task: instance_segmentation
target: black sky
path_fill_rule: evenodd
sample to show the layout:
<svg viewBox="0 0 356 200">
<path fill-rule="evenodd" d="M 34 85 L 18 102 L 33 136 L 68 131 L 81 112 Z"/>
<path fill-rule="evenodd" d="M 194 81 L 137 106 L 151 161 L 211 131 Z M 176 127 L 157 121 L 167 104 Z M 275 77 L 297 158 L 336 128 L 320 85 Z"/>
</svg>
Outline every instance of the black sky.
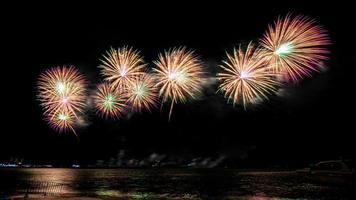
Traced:
<svg viewBox="0 0 356 200">
<path fill-rule="evenodd" d="M 202 3 L 194 5 L 190 3 L 177 1 L 163 4 L 143 4 L 139 2 L 125 4 L 57 5 L 17 5 L 9 8 L 10 14 L 4 16 L 3 35 L 2 83 L 3 126 L 0 136 L 0 160 L 6 160 L 12 157 L 23 157 L 27 160 L 41 162 L 89 162 L 114 156 L 119 149 L 124 149 L 132 156 L 144 156 L 154 152 L 183 156 L 215 156 L 219 155 L 238 156 L 246 149 L 251 149 L 248 154 L 259 163 L 294 163 L 354 156 L 352 152 L 354 128 L 354 97 L 355 47 L 353 26 L 354 16 L 351 6 L 341 3 L 314 3 L 303 1 L 270 2 L 262 4 L 256 2 L 246 5 L 239 3 Z M 80 141 L 70 134 L 59 135 L 50 129 L 42 119 L 41 110 L 36 99 L 36 79 L 42 71 L 52 66 L 68 64 L 76 65 L 93 85 L 101 81 L 97 67 L 102 53 L 109 48 L 129 45 L 141 50 L 142 54 L 152 67 L 151 61 L 157 58 L 157 53 L 171 47 L 183 45 L 196 50 L 202 57 L 211 73 L 215 73 L 219 64 L 225 53 L 241 43 L 245 44 L 252 40 L 256 41 L 262 35 L 268 24 L 273 22 L 279 15 L 284 15 L 289 12 L 307 15 L 314 18 L 329 31 L 332 42 L 330 59 L 327 63 L 329 70 L 304 80 L 297 85 L 286 87 L 283 96 L 275 97 L 261 105 L 246 111 L 227 103 L 221 94 L 216 94 L 216 84 L 205 90 L 202 100 L 175 106 L 171 122 L 167 122 L 168 106 L 161 113 L 158 109 L 133 115 L 118 121 L 103 120 L 95 116 L 93 112 L 88 111 L 89 126 L 78 130 Z"/>
</svg>

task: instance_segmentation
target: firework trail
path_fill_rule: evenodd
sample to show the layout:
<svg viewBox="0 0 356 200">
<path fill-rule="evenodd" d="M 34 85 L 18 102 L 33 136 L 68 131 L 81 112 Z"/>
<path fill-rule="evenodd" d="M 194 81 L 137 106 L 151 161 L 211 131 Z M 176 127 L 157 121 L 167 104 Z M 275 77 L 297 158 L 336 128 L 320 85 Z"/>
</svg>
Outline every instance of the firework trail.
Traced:
<svg viewBox="0 0 356 200">
<path fill-rule="evenodd" d="M 202 63 L 198 57 L 194 53 L 194 51 L 188 50 L 184 47 L 170 49 L 162 54 L 159 54 L 159 59 L 153 63 L 157 66 L 154 70 L 157 80 L 156 86 L 158 87 L 159 91 L 159 96 L 163 97 L 163 102 L 170 100 L 171 102 L 171 106 L 169 114 L 169 120 L 171 115 L 174 104 L 178 102 L 185 102 L 188 98 L 195 99 L 201 92 L 204 80 L 204 74 Z"/>
<path fill-rule="evenodd" d="M 325 45 L 330 44 L 329 38 L 327 32 L 312 19 L 300 15 L 293 18 L 289 13 L 286 17 L 278 19 L 273 25 L 269 25 L 268 28 L 263 37 L 260 41 L 262 46 L 265 48 L 265 57 L 269 60 L 271 69 L 273 72 L 280 73 L 286 81 L 296 82 L 300 79 L 306 76 L 311 76 L 312 72 L 316 72 L 320 70 L 321 62 L 328 59 L 327 55 L 329 52 Z"/>
<path fill-rule="evenodd" d="M 134 110 L 139 111 L 140 111 L 144 108 L 148 110 L 150 110 L 150 108 L 155 107 L 157 103 L 157 88 L 156 86 L 154 77 L 151 75 L 146 73 L 139 76 L 137 76 L 130 86 L 127 91 L 127 102 L 132 106 Z"/>
<path fill-rule="evenodd" d="M 41 105 L 44 110 L 44 114 L 51 125 L 56 129 L 61 131 L 68 130 L 68 128 L 72 129 L 74 133 L 72 126 L 74 123 L 73 119 L 78 117 L 78 114 L 82 113 L 86 105 L 85 103 L 86 99 L 86 82 L 84 78 L 74 66 L 63 66 L 61 67 L 55 67 L 48 70 L 41 74 L 38 80 L 38 98 L 41 103 Z M 66 117 L 58 117 L 60 116 L 68 116 Z"/>
<path fill-rule="evenodd" d="M 113 86 L 108 83 L 104 83 L 99 85 L 98 85 L 97 89 L 93 97 L 93 99 L 94 105 L 98 113 L 99 113 L 105 118 L 119 118 L 121 115 L 125 106 L 125 102 L 126 100 L 123 93 L 118 90 L 116 90 Z"/>
<path fill-rule="evenodd" d="M 140 75 L 144 73 L 144 69 L 146 65 L 143 59 L 139 54 L 139 52 L 135 50 L 131 47 L 132 48 L 126 47 L 115 49 L 112 48 L 108 51 L 106 53 L 101 60 L 102 64 L 98 67 L 101 68 L 101 73 L 105 78 L 105 80 L 111 83 L 114 88 L 122 91 L 126 90 L 129 86 L 135 79 L 135 77 Z"/>
<path fill-rule="evenodd" d="M 222 61 L 224 64 L 220 66 L 223 72 L 216 75 L 221 82 L 219 86 L 219 91 L 223 91 L 228 99 L 233 101 L 234 104 L 238 103 L 243 105 L 245 109 L 247 105 L 256 103 L 263 99 L 267 99 L 268 94 L 276 92 L 276 87 L 280 84 L 275 79 L 275 75 L 268 70 L 267 71 L 268 62 L 262 58 L 262 51 L 256 48 L 250 43 L 244 51 L 241 47 L 237 50 L 235 48 L 232 55 L 227 53 L 227 60 Z"/>
</svg>

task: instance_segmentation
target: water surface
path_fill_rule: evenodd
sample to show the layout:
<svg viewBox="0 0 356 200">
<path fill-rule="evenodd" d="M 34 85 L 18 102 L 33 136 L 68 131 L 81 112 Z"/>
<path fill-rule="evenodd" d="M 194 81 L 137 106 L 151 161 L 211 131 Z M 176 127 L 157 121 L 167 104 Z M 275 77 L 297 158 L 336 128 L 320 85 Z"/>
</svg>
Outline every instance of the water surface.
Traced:
<svg viewBox="0 0 356 200">
<path fill-rule="evenodd" d="M 23 193 L 30 188 L 42 192 L 47 190 L 54 195 L 64 195 L 71 194 L 81 196 L 96 196 L 105 199 L 353 199 L 354 194 L 353 189 L 353 182 L 347 181 L 340 178 L 334 178 L 318 179 L 308 176 L 298 174 L 294 172 L 240 172 L 236 170 L 220 169 L 203 170 L 193 169 L 58 169 L 51 168 L 47 169 L 0 169 L 0 197 L 6 195 L 19 194 Z"/>
</svg>

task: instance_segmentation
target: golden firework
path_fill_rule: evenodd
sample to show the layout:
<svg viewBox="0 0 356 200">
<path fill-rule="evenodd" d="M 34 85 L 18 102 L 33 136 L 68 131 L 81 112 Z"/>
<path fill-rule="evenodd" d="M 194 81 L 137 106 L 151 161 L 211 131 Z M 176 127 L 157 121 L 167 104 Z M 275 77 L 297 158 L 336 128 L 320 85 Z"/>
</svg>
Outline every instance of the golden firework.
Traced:
<svg viewBox="0 0 356 200">
<path fill-rule="evenodd" d="M 257 49 L 250 43 L 244 51 L 241 47 L 237 50 L 235 48 L 233 54 L 227 54 L 227 60 L 222 61 L 224 64 L 219 66 L 222 68 L 223 72 L 218 74 L 218 78 L 221 82 L 219 90 L 224 92 L 226 97 L 234 103 L 241 104 L 246 108 L 247 105 L 256 103 L 264 99 L 267 99 L 269 94 L 276 92 L 279 83 L 276 81 L 274 73 L 267 69 L 268 64 L 262 56 L 262 52 L 258 49 Z"/>
<path fill-rule="evenodd" d="M 150 110 L 150 108 L 155 107 L 157 103 L 157 86 L 156 88 L 154 77 L 151 75 L 146 73 L 136 77 L 135 79 L 130 86 L 127 91 L 127 98 L 128 96 L 127 102 L 132 106 L 134 110 L 140 111 L 144 108 Z"/>
<path fill-rule="evenodd" d="M 94 105 L 96 109 L 103 117 L 107 118 L 111 117 L 112 118 L 116 118 L 120 117 L 125 107 L 125 102 L 126 100 L 123 93 L 118 90 L 117 90 L 111 85 L 107 83 L 103 83 L 98 86 L 93 98 Z"/>
<path fill-rule="evenodd" d="M 47 119 L 51 127 L 61 133 L 62 132 L 68 130 L 72 130 L 75 135 L 76 135 L 75 131 L 73 127 L 75 124 L 76 117 L 73 112 L 70 111 L 66 109 L 61 109 L 61 110 L 55 113 L 47 115 Z"/>
<path fill-rule="evenodd" d="M 300 15 L 293 18 L 289 13 L 286 17 L 280 18 L 273 25 L 269 25 L 268 29 L 261 40 L 261 44 L 265 49 L 265 53 L 264 57 L 269 60 L 271 69 L 273 72 L 281 74 L 283 78 L 287 81 L 297 82 L 300 79 L 306 76 L 311 76 L 312 72 L 319 71 L 322 67 L 322 61 L 328 59 L 327 55 L 329 52 L 325 45 L 330 44 L 329 38 L 327 32 L 312 19 Z"/>
<path fill-rule="evenodd" d="M 44 110 L 44 114 L 53 128 L 61 131 L 66 130 L 70 128 L 74 131 L 72 126 L 74 123 L 73 119 L 78 117 L 78 114 L 82 113 L 86 105 L 86 82 L 84 78 L 74 66 L 64 66 L 60 67 L 55 67 L 48 70 L 41 74 L 38 80 L 38 97 Z"/>
<path fill-rule="evenodd" d="M 170 100 L 171 102 L 171 106 L 169 116 L 170 118 L 173 108 L 173 104 L 180 102 L 185 102 L 188 98 L 195 99 L 201 92 L 203 86 L 204 78 L 204 72 L 201 60 L 196 56 L 192 50 L 187 50 L 183 47 L 170 49 L 162 54 L 159 54 L 159 59 L 153 63 L 157 66 L 154 70 L 156 75 L 157 81 L 156 85 L 159 90 L 159 94 L 163 99 L 164 102 Z"/>
<path fill-rule="evenodd" d="M 135 77 L 140 75 L 144 73 L 144 69 L 146 65 L 143 59 L 140 55 L 138 51 L 128 47 L 125 47 L 116 49 L 112 48 L 108 51 L 106 53 L 101 60 L 102 64 L 98 67 L 101 68 L 101 73 L 105 78 L 106 81 L 110 82 L 115 89 L 123 91 L 127 89 L 129 86 L 135 79 Z"/>
</svg>

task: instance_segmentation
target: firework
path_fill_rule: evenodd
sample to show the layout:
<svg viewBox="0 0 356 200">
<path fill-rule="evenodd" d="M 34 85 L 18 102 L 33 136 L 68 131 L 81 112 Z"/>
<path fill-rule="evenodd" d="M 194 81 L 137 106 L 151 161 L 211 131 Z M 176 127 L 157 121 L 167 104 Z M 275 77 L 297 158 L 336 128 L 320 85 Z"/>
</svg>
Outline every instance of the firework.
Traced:
<svg viewBox="0 0 356 200">
<path fill-rule="evenodd" d="M 314 20 L 304 16 L 300 16 L 292 17 L 290 14 L 285 17 L 277 20 L 274 25 L 269 25 L 268 29 L 261 40 L 261 44 L 265 49 L 265 56 L 270 62 L 270 67 L 273 72 L 280 73 L 282 74 L 285 80 L 295 82 L 306 76 L 311 76 L 312 72 L 319 71 L 321 67 L 321 62 L 327 59 L 327 55 L 329 52 L 325 45 L 331 44 L 327 33 L 321 26 L 317 25 Z"/>
<path fill-rule="evenodd" d="M 204 73 L 202 63 L 198 57 L 194 53 L 194 52 L 183 47 L 180 48 L 175 48 L 164 52 L 164 54 L 159 54 L 159 59 L 153 63 L 157 66 L 154 70 L 156 74 L 157 81 L 156 85 L 159 89 L 159 94 L 163 99 L 164 102 L 170 99 L 171 103 L 171 107 L 169 115 L 170 118 L 174 103 L 181 102 L 185 102 L 189 98 L 196 99 L 198 95 L 202 90 Z"/>
<path fill-rule="evenodd" d="M 137 76 L 130 86 L 127 91 L 128 103 L 131 104 L 134 109 L 134 110 L 141 111 L 143 107 L 144 108 L 150 110 L 151 107 L 155 107 L 157 102 L 157 88 L 155 84 L 154 78 L 151 75 L 147 74 L 142 74 L 144 75 Z"/>
<path fill-rule="evenodd" d="M 98 86 L 96 92 L 93 97 L 94 104 L 96 109 L 103 117 L 107 118 L 111 117 L 112 118 L 116 118 L 120 117 L 122 113 L 125 106 L 125 99 L 124 94 L 117 90 L 111 85 L 107 83 L 103 83 Z"/>
<path fill-rule="evenodd" d="M 143 71 L 146 65 L 143 60 L 138 51 L 137 51 L 132 48 L 125 47 L 121 48 L 115 49 L 112 48 L 108 51 L 106 53 L 101 60 L 102 64 L 98 67 L 101 68 L 101 73 L 105 78 L 105 80 L 111 83 L 114 88 L 122 91 L 126 90 L 136 77 L 144 73 Z"/>
<path fill-rule="evenodd" d="M 233 55 L 227 53 L 227 60 L 223 61 L 224 64 L 219 66 L 222 68 L 223 72 L 218 74 L 218 78 L 221 82 L 219 90 L 224 92 L 226 97 L 234 103 L 242 104 L 245 109 L 247 105 L 255 103 L 261 101 L 259 100 L 267 99 L 267 95 L 276 92 L 276 86 L 278 86 L 278 83 L 275 79 L 275 75 L 268 70 L 267 69 L 268 62 L 261 57 L 262 55 L 260 50 L 253 47 L 254 46 L 250 43 L 247 47 L 245 51 L 240 47 L 238 50 L 234 49 Z"/>
<path fill-rule="evenodd" d="M 52 128 L 58 131 L 58 132 L 62 132 L 68 130 L 72 130 L 75 135 L 75 131 L 73 127 L 74 126 L 76 117 L 75 116 L 72 112 L 66 109 L 62 109 L 56 113 L 52 115 L 48 115 L 47 118 L 48 122 Z"/>
<path fill-rule="evenodd" d="M 72 123 L 71 122 L 72 116 L 77 117 L 78 114 L 83 112 L 84 107 L 85 109 L 86 94 L 85 85 L 86 87 L 86 82 L 84 78 L 74 66 L 64 66 L 62 67 L 58 67 L 52 68 L 46 71 L 40 75 L 38 82 L 38 91 L 39 89 L 38 97 L 44 110 L 44 114 L 53 125 L 59 130 L 65 130 L 72 127 Z M 58 116 L 62 116 L 65 114 L 66 116 L 70 116 L 70 120 L 59 120 Z"/>
</svg>

